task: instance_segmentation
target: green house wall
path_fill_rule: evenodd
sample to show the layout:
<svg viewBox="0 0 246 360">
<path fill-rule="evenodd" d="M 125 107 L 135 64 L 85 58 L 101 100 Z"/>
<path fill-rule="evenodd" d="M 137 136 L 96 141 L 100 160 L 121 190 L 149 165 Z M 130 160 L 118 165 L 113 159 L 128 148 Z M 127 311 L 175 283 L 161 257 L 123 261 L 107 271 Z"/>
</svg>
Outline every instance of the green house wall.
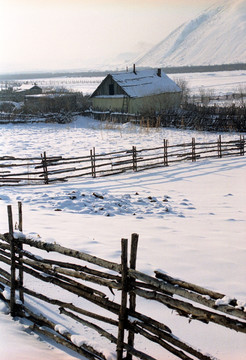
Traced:
<svg viewBox="0 0 246 360">
<path fill-rule="evenodd" d="M 109 111 L 107 110 L 113 111 L 117 111 L 121 112 L 123 107 L 123 96 L 121 97 L 117 97 L 111 96 L 113 97 L 106 96 L 108 97 L 93 97 L 92 100 L 92 105 L 94 110 L 105 111 Z"/>
<path fill-rule="evenodd" d="M 181 93 L 165 93 L 163 94 L 155 95 L 151 96 L 136 98 L 132 98 L 126 97 L 124 101 L 124 96 L 110 96 L 102 97 L 104 96 L 96 97 L 98 96 L 92 98 L 92 102 L 94 110 L 105 111 L 116 111 L 120 112 L 124 111 L 132 114 L 138 114 L 161 112 L 161 111 L 180 106 L 181 98 Z"/>
</svg>

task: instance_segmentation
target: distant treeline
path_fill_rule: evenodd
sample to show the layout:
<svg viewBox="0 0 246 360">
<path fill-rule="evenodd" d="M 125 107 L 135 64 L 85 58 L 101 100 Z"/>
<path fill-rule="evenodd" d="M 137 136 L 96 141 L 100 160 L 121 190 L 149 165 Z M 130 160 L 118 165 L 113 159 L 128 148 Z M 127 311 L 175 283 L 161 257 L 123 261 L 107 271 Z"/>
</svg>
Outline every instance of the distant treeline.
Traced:
<svg viewBox="0 0 246 360">
<path fill-rule="evenodd" d="M 164 72 L 171 74 L 172 73 L 186 73 L 205 72 L 211 72 L 226 71 L 245 70 L 246 70 L 246 63 L 238 63 L 236 64 L 232 64 L 214 65 L 194 66 L 173 67 L 170 67 L 164 68 Z"/>
<path fill-rule="evenodd" d="M 90 77 L 105 76 L 109 73 L 116 72 L 116 70 L 109 70 L 103 71 L 78 71 L 74 72 L 70 71 L 45 72 L 36 72 L 5 74 L 0 74 L 0 81 L 18 80 L 22 80 L 44 78 L 53 78 L 65 76 L 68 77 Z M 235 64 L 212 65 L 196 66 L 191 66 L 169 67 L 164 67 L 163 69 L 167 74 L 178 73 L 206 72 L 228 71 L 239 70 L 246 70 L 246 63 L 239 63 Z M 139 70 L 147 69 L 147 67 L 138 67 Z"/>
</svg>

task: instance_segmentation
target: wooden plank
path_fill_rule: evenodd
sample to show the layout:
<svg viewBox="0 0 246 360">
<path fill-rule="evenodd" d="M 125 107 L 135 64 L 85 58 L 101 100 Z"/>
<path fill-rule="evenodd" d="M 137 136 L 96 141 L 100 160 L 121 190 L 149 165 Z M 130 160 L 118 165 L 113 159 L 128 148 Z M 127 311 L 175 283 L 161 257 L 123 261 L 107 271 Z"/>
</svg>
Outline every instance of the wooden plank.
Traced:
<svg viewBox="0 0 246 360">
<path fill-rule="evenodd" d="M 138 322 L 133 325 L 135 331 L 151 341 L 157 343 L 169 352 L 175 355 L 179 358 L 185 360 L 193 360 L 194 358 L 182 352 L 185 351 L 200 360 L 213 360 L 214 358 L 213 356 L 205 355 L 178 339 L 177 337 L 170 334 L 167 334 L 157 329 L 152 327 L 147 324 Z"/>
<path fill-rule="evenodd" d="M 83 324 L 93 329 L 103 336 L 107 338 L 110 342 L 117 344 L 118 339 L 114 336 L 97 325 L 94 324 L 82 318 L 77 316 L 72 313 L 61 309 L 61 312 L 66 315 Z M 124 343 L 123 346 L 133 355 L 140 359 L 147 360 L 157 360 L 152 357 L 142 352 L 130 347 L 129 345 Z"/>
<path fill-rule="evenodd" d="M 21 239 L 18 241 L 21 241 L 25 244 L 32 246 L 36 248 L 44 250 L 48 252 L 57 252 L 67 256 L 72 257 L 89 262 L 102 267 L 119 272 L 120 272 L 121 267 L 119 264 L 105 260 L 95 256 L 82 252 L 70 249 L 57 244 L 47 243 L 41 241 L 37 241 L 27 237 L 25 239 Z"/>
<path fill-rule="evenodd" d="M 129 268 L 129 276 L 147 283 L 156 287 L 156 292 L 159 289 L 165 292 L 178 295 L 184 298 L 198 303 L 205 306 L 209 307 L 213 309 L 227 314 L 228 315 L 235 316 L 244 320 L 246 320 L 246 313 L 241 310 L 236 308 L 232 306 L 217 306 L 214 300 L 206 298 L 196 293 L 193 293 L 183 288 L 179 287 L 163 282 L 165 281 L 160 281 L 150 276 L 135 270 Z"/>
<path fill-rule="evenodd" d="M 84 266 L 77 264 L 66 262 L 56 260 L 52 259 L 48 259 L 40 258 L 40 256 L 36 256 L 27 251 L 23 250 L 22 252 L 23 256 L 24 256 L 35 261 L 39 263 L 52 265 L 52 266 L 56 268 L 71 269 L 76 271 L 76 272 L 88 274 L 107 279 L 116 281 L 118 284 L 121 280 L 121 279 L 120 275 L 115 275 L 110 273 L 104 272 L 90 268 L 87 267 L 89 266 Z M 1 244 L 0 242 L 0 248 L 6 249 L 10 249 L 8 244 Z"/>
<path fill-rule="evenodd" d="M 98 356 L 95 357 L 95 356 L 90 353 L 91 352 L 86 351 L 80 347 L 78 347 L 71 342 L 47 330 L 34 324 L 33 326 L 30 326 L 30 329 L 35 332 L 37 332 L 43 335 L 44 336 L 48 337 L 55 342 L 70 349 L 79 354 L 90 360 L 97 360 L 98 358 Z"/>
<path fill-rule="evenodd" d="M 24 172 L 22 173 L 11 173 L 4 175 L 6 174 L 0 175 L 1 176 L 3 176 L 5 178 L 10 178 L 12 177 L 21 178 L 21 177 L 26 175 L 26 179 L 27 178 L 29 177 L 29 179 L 31 175 L 36 175 L 43 174 L 43 172 Z"/>
<path fill-rule="evenodd" d="M 148 291 L 137 289 L 133 290 L 137 295 L 150 300 L 154 300 L 166 305 L 169 308 L 176 310 L 179 315 L 182 316 L 188 317 L 195 320 L 201 321 L 208 324 L 210 322 L 229 328 L 238 332 L 245 333 L 246 335 L 246 323 L 233 318 L 203 309 L 197 307 L 187 302 L 172 298 L 156 292 Z"/>
<path fill-rule="evenodd" d="M 225 295 L 221 293 L 215 292 L 211 290 L 205 288 L 188 282 L 178 279 L 176 279 L 170 276 L 159 271 L 155 271 L 156 277 L 159 279 L 161 279 L 168 283 L 172 284 L 173 285 L 177 285 L 188 290 L 190 290 L 198 293 L 202 295 L 206 295 L 209 296 L 214 299 L 220 299 L 224 297 Z"/>
<path fill-rule="evenodd" d="M 84 272 L 74 270 L 66 269 L 62 268 L 64 267 L 55 266 L 55 267 L 50 264 L 46 264 L 42 261 L 38 261 L 25 259 L 21 261 L 27 265 L 51 275 L 57 276 L 57 277 L 72 282 L 69 278 L 72 277 L 77 278 L 104 286 L 109 288 L 121 290 L 121 284 L 118 282 L 110 280 L 104 279 L 103 276 L 98 276 L 85 274 Z M 68 278 L 58 277 L 60 275 L 59 274 L 65 275 L 70 277 Z M 98 295 L 105 296 L 102 293 Z M 79 288 L 80 284 L 81 283 L 77 283 Z"/>
</svg>

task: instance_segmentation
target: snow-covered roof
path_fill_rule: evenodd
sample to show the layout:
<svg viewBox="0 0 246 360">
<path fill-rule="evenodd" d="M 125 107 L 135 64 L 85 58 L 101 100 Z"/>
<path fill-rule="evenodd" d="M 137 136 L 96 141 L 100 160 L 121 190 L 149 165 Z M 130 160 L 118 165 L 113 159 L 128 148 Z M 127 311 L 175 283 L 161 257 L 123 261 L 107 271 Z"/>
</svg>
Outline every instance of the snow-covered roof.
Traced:
<svg viewBox="0 0 246 360">
<path fill-rule="evenodd" d="M 145 70 L 133 72 L 127 72 L 121 73 L 111 74 L 112 77 L 125 92 L 131 97 L 142 97 L 146 96 L 155 95 L 168 92 L 180 92 L 181 90 L 176 83 L 172 80 L 162 71 L 159 77 L 157 74 L 157 70 L 150 69 L 152 70 Z"/>
<path fill-rule="evenodd" d="M 40 87 L 34 84 L 35 85 L 31 84 L 21 84 L 21 86 L 19 86 L 16 90 L 16 92 L 19 92 L 34 89 L 32 88 L 37 88 L 41 89 Z"/>
</svg>

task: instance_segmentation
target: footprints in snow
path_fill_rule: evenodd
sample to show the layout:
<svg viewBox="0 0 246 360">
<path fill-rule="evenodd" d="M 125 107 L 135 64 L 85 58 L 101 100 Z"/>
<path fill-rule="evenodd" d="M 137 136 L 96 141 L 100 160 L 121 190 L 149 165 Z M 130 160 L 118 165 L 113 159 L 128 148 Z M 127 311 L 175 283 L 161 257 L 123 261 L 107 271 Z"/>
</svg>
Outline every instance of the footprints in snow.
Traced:
<svg viewBox="0 0 246 360">
<path fill-rule="evenodd" d="M 180 203 L 180 205 L 185 207 L 186 209 L 191 210 L 196 210 L 196 209 L 191 202 L 190 203 L 188 199 L 183 199 Z"/>
</svg>

